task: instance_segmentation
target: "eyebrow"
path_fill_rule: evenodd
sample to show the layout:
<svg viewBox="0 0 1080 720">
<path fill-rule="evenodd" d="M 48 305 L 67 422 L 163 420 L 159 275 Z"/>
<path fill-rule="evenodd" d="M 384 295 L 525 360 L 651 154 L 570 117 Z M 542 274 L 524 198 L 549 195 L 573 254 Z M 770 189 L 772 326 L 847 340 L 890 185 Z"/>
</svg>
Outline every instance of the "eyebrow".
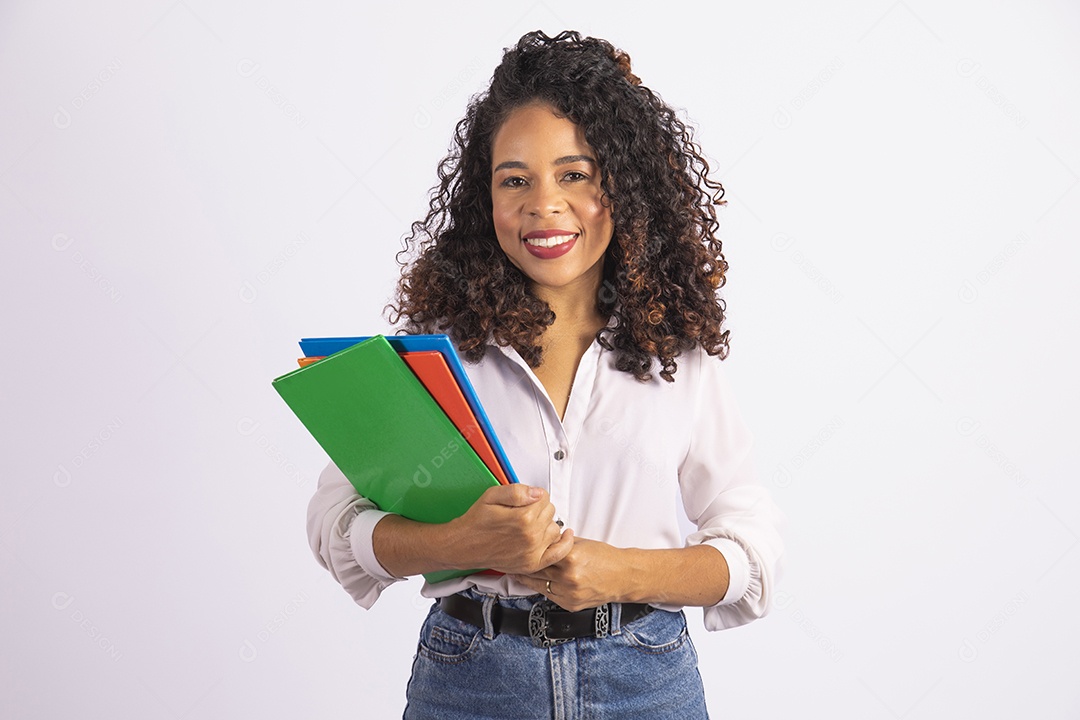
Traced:
<svg viewBox="0 0 1080 720">
<path fill-rule="evenodd" d="M 595 158 L 585 155 L 578 154 L 565 156 L 556 159 L 553 164 L 557 166 L 560 165 L 570 164 L 576 162 L 585 162 L 597 165 Z M 496 166 L 493 170 L 493 173 L 503 169 L 528 169 L 527 164 L 521 161 L 505 161 Z"/>
</svg>

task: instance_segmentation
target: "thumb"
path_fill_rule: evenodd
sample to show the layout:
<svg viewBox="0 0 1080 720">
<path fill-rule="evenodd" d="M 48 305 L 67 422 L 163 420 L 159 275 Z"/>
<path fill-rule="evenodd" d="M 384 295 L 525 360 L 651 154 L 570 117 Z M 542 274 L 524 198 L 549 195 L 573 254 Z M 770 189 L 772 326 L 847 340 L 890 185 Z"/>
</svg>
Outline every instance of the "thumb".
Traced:
<svg viewBox="0 0 1080 720">
<path fill-rule="evenodd" d="M 545 497 L 547 493 L 542 488 L 515 483 L 508 485 L 501 485 L 490 488 L 484 492 L 485 501 L 491 504 L 513 507 L 521 507 L 529 505 Z"/>
</svg>

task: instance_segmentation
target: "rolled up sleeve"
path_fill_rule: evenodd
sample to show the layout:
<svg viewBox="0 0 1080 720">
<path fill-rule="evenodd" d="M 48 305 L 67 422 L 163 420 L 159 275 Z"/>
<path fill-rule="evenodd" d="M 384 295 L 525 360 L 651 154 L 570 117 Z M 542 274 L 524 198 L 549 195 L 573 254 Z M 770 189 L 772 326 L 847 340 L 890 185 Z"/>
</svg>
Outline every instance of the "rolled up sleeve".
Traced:
<svg viewBox="0 0 1080 720">
<path fill-rule="evenodd" d="M 709 630 L 721 630 L 746 624 L 767 614 L 781 568 L 783 549 L 781 531 L 786 519 L 765 488 L 758 482 L 752 459 L 753 437 L 740 414 L 731 389 L 717 358 L 702 355 L 698 380 L 699 385 L 688 452 L 680 467 L 679 479 L 684 508 L 697 530 L 686 538 L 687 546 L 705 544 L 713 546 L 723 554 L 729 568 L 729 586 L 720 602 L 704 609 L 704 625 Z"/>
<path fill-rule="evenodd" d="M 316 491 L 308 504 L 307 523 L 309 543 L 317 560 L 361 607 L 370 608 L 386 587 L 403 579 L 392 576 L 378 562 L 372 547 L 372 534 L 376 525 L 387 513 L 378 510 L 373 502 L 359 495 L 338 467 L 331 461 L 320 475 Z"/>
</svg>

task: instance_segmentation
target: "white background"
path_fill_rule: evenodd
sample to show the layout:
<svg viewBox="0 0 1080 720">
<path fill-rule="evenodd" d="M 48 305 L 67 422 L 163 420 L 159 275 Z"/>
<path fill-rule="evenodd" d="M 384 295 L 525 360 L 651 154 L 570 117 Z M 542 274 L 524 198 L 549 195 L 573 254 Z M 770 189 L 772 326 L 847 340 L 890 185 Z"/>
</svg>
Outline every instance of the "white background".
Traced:
<svg viewBox="0 0 1080 720">
<path fill-rule="evenodd" d="M 728 632 L 704 633 L 698 611 L 689 612 L 713 715 L 734 718 L 1074 718 L 1080 716 L 1076 658 L 1080 517 L 1076 353 L 1080 127 L 1080 9 L 1068 2 L 984 3 L 876 2 L 589 5 L 567 2 L 351 6 L 157 0 L 141 3 L 6 2 L 0 9 L 0 183 L 4 474 L 0 490 L 0 716 L 7 718 L 371 718 L 400 716 L 418 625 L 426 607 L 415 580 L 390 589 L 371 612 L 356 607 L 312 557 L 304 532 L 305 508 L 326 458 L 270 387 L 270 380 L 294 367 L 299 336 L 371 333 L 387 328 L 380 314 L 398 274 L 393 257 L 410 222 L 422 215 L 438 162 L 469 96 L 483 89 L 504 48 L 528 30 L 576 28 L 629 51 L 637 75 L 690 118 L 729 195 L 722 231 L 729 263 L 730 369 L 755 435 L 762 478 L 790 518 L 783 589 L 767 619 Z"/>
</svg>

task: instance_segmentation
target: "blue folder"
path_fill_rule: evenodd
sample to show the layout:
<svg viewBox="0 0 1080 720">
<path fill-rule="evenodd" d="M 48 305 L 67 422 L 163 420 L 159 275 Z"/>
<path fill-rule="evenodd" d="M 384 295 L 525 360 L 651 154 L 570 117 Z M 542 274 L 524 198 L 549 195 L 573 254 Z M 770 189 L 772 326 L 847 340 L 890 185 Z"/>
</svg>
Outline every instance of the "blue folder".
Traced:
<svg viewBox="0 0 1080 720">
<path fill-rule="evenodd" d="M 409 335 L 385 336 L 387 340 L 397 353 L 412 352 L 437 351 L 441 353 L 475 416 L 495 455 L 510 482 L 515 483 L 519 481 L 466 373 L 459 356 L 448 336 L 443 334 Z M 300 340 L 300 348 L 306 357 L 318 357 L 331 355 L 370 338 L 371 337 L 343 337 L 305 338 Z"/>
</svg>

